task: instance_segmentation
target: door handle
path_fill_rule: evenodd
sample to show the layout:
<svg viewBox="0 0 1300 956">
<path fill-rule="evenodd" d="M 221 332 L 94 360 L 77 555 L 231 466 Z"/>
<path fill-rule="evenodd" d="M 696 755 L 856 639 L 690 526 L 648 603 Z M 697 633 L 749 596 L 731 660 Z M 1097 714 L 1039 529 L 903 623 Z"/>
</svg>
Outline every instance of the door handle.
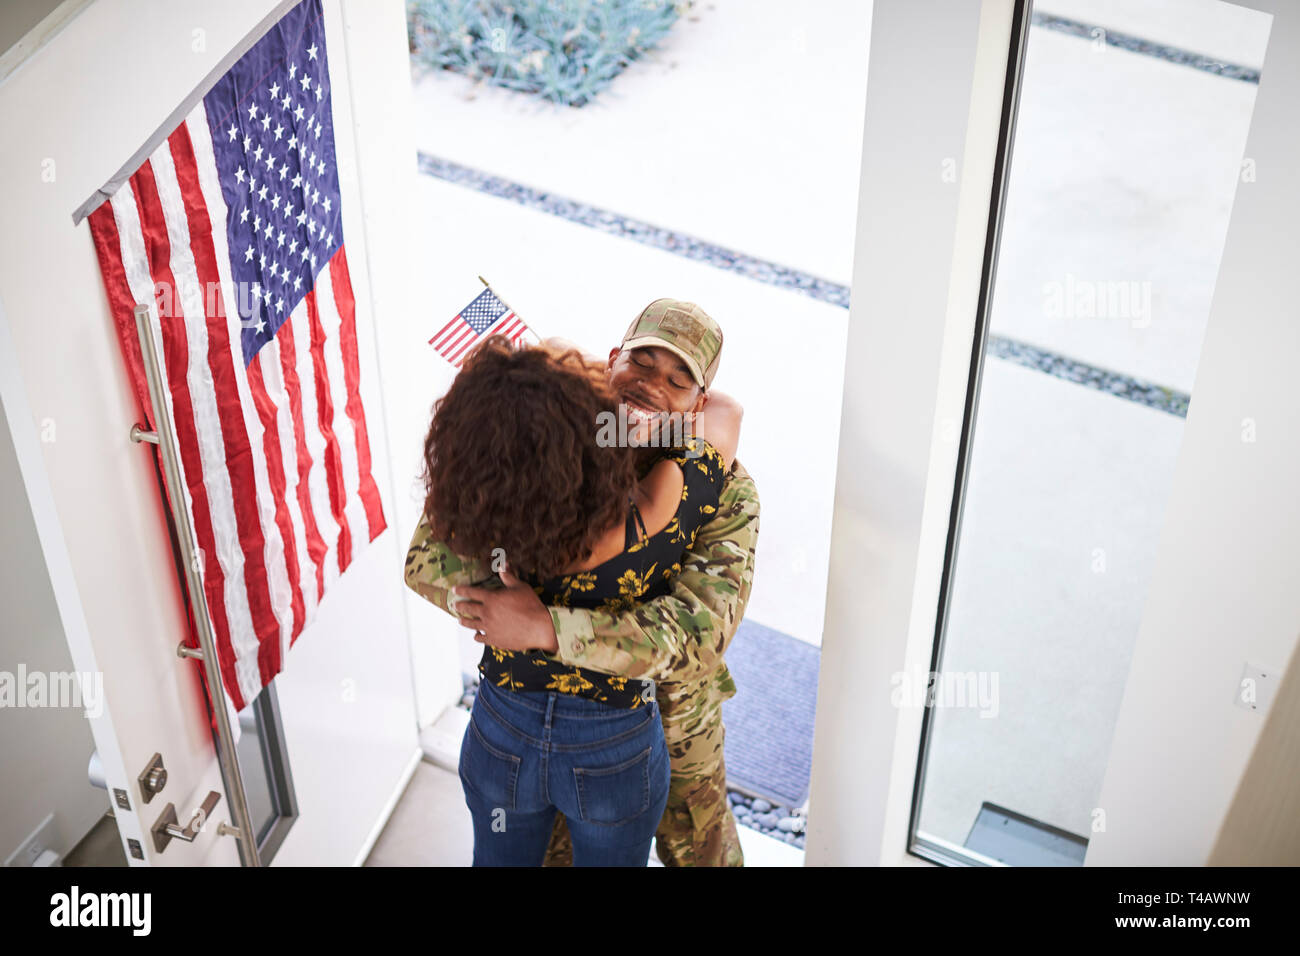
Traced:
<svg viewBox="0 0 1300 956">
<path fill-rule="evenodd" d="M 210 791 L 200 807 L 185 827 L 180 827 L 174 804 L 169 802 L 151 829 L 156 852 L 162 853 L 173 838 L 192 843 L 220 800 L 220 792 Z"/>
</svg>

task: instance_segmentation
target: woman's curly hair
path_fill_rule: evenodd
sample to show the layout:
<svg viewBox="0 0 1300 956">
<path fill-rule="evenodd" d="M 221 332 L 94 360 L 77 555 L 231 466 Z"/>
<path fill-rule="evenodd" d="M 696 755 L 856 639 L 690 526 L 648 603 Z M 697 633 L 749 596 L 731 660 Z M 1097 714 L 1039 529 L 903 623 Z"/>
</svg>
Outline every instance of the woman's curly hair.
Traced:
<svg viewBox="0 0 1300 956">
<path fill-rule="evenodd" d="M 597 444 L 598 417 L 601 412 L 617 413 L 618 399 L 608 385 L 604 366 L 586 361 L 577 350 L 557 351 L 546 346 L 515 347 L 505 337 L 494 335 L 474 349 L 445 395 L 435 403 L 424 447 L 425 511 L 433 537 L 447 542 L 457 553 L 489 562 L 494 548 L 502 548 L 512 572 L 551 577 L 590 555 L 597 537 L 625 514 L 626 502 L 636 482 L 637 456 L 626 448 Z"/>
</svg>

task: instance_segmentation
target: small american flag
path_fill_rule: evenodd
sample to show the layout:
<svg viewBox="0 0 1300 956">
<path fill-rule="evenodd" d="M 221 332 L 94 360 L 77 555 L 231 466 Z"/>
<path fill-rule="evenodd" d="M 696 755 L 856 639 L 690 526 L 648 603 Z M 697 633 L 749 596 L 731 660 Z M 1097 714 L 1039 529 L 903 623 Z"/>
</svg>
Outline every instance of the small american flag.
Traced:
<svg viewBox="0 0 1300 956">
<path fill-rule="evenodd" d="M 537 338 L 527 325 L 494 294 L 489 287 L 480 294 L 428 341 L 442 356 L 455 367 L 459 368 L 473 346 L 489 335 L 500 334 L 507 336 L 512 343 L 517 343 L 521 337 L 528 336 L 533 340 Z"/>
<path fill-rule="evenodd" d="M 312 621 L 327 590 L 387 525 L 375 480 L 361 395 L 356 310 L 345 251 L 321 0 L 306 0 L 292 8 L 225 73 L 137 170 L 88 219 L 127 370 L 149 426 L 155 423 L 133 318 L 135 303 L 155 303 L 163 388 L 174 427 L 186 509 L 194 526 L 197 556 L 225 687 L 234 710 L 242 710 L 282 669 L 290 646 Z"/>
</svg>

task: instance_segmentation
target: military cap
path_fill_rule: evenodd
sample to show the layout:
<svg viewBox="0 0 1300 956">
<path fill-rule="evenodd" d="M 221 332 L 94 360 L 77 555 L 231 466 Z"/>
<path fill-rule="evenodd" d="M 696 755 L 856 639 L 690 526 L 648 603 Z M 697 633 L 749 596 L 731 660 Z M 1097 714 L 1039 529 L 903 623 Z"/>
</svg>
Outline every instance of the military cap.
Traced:
<svg viewBox="0 0 1300 956">
<path fill-rule="evenodd" d="M 652 346 L 665 348 L 680 357 L 689 368 L 694 379 L 701 388 L 707 390 L 715 376 L 720 356 L 723 338 L 721 329 L 717 322 L 695 303 L 669 298 L 659 298 L 650 303 L 633 321 L 622 340 L 622 349 Z"/>
</svg>

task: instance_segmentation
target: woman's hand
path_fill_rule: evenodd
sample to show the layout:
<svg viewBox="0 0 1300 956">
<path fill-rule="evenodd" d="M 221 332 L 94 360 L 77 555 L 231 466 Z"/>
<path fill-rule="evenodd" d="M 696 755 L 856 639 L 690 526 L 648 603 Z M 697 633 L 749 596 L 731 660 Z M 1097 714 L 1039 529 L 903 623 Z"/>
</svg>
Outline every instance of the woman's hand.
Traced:
<svg viewBox="0 0 1300 956">
<path fill-rule="evenodd" d="M 729 469 L 736 455 L 743 412 L 743 407 L 732 395 L 716 390 L 709 390 L 703 409 L 694 416 L 695 434 L 706 440 L 716 448 L 723 459 L 725 467 Z"/>
<path fill-rule="evenodd" d="M 454 598 L 453 610 L 463 625 L 476 630 L 475 640 L 505 650 L 539 650 L 555 653 L 559 650 L 551 615 L 531 587 L 517 578 L 505 567 L 498 573 L 505 586 L 502 590 L 459 585 L 451 590 Z"/>
</svg>

